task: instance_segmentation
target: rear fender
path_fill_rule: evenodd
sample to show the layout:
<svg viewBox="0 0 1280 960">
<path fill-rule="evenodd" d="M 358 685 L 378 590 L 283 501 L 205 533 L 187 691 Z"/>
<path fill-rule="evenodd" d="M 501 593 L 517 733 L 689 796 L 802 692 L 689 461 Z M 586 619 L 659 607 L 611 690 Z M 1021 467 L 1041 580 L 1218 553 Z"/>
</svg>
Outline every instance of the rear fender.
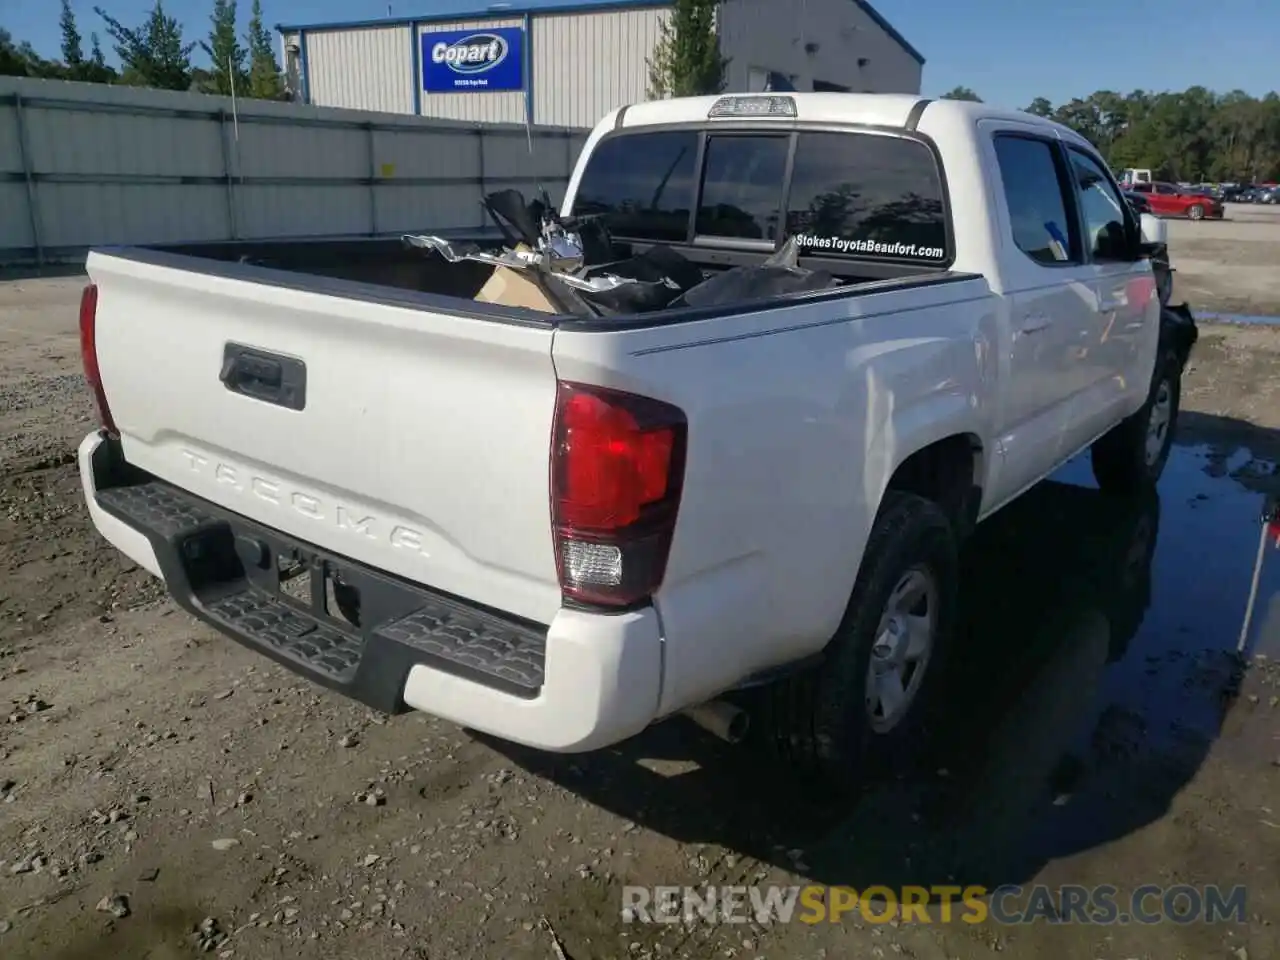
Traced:
<svg viewBox="0 0 1280 960">
<path fill-rule="evenodd" d="M 887 451 L 875 464 L 869 463 L 866 477 L 868 502 L 881 504 L 895 472 L 910 457 L 929 446 L 952 436 L 970 434 L 982 438 L 986 433 L 977 412 L 976 398 L 958 390 L 932 394 L 896 411 L 883 425 L 870 449 Z M 986 468 L 983 453 L 987 445 L 980 440 L 980 445 L 974 456 L 974 484 L 982 487 Z"/>
</svg>

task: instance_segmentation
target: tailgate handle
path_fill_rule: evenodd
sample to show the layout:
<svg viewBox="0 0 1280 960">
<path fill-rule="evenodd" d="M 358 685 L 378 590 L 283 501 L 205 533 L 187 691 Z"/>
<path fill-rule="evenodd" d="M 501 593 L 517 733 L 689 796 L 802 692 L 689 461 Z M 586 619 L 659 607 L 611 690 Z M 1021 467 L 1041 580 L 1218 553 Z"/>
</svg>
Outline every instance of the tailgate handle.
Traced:
<svg viewBox="0 0 1280 960">
<path fill-rule="evenodd" d="M 306 364 L 299 359 L 271 353 L 236 343 L 227 343 L 224 348 L 224 355 L 219 378 L 229 390 L 253 399 L 294 410 L 304 410 L 306 397 Z"/>
</svg>

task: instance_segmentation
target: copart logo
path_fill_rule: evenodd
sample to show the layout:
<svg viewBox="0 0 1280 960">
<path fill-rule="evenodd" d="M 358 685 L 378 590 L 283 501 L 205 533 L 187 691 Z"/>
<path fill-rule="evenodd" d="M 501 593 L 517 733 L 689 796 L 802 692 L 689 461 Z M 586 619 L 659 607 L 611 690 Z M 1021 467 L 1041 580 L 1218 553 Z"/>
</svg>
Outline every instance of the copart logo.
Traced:
<svg viewBox="0 0 1280 960">
<path fill-rule="evenodd" d="M 481 33 L 468 36 L 452 44 L 440 42 L 432 46 L 431 55 L 433 62 L 445 64 L 449 69 L 459 74 L 478 74 L 492 69 L 505 60 L 509 51 L 508 43 L 497 34 Z"/>
</svg>

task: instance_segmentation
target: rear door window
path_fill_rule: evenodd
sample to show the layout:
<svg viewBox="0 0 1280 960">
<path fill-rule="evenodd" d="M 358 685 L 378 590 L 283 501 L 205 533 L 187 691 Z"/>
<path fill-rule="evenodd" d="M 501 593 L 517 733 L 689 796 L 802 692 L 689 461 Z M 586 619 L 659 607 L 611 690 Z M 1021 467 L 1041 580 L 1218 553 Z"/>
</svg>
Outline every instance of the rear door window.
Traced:
<svg viewBox="0 0 1280 960">
<path fill-rule="evenodd" d="M 814 132 L 799 134 L 787 208 L 787 232 L 799 238 L 802 252 L 813 255 L 938 262 L 947 259 L 947 233 L 941 172 L 930 148 L 918 141 L 900 137 L 864 134 Z"/>
<path fill-rule="evenodd" d="M 1013 135 L 997 135 L 994 144 L 1014 241 L 1018 248 L 1035 262 L 1048 266 L 1058 266 L 1081 262 L 1079 231 L 1072 212 L 1070 185 L 1054 145 L 1042 139 Z"/>
<path fill-rule="evenodd" d="M 593 151 L 579 184 L 573 209 L 577 214 L 605 213 L 611 231 L 618 237 L 681 243 L 686 239 L 694 202 L 699 134 L 694 131 L 662 131 L 624 135 L 604 140 Z"/>
</svg>

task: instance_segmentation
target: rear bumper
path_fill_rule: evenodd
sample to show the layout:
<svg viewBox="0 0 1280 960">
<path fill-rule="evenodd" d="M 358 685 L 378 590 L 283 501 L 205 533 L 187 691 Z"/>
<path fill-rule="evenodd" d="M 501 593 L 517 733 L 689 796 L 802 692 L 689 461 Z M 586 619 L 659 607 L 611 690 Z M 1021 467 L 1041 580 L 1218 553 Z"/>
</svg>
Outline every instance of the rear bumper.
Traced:
<svg viewBox="0 0 1280 960">
<path fill-rule="evenodd" d="M 656 718 L 661 688 L 661 638 L 657 614 L 650 608 L 611 616 L 562 608 L 547 627 L 521 621 L 396 578 L 272 530 L 128 466 L 117 443 L 94 432 L 79 445 L 79 464 L 88 510 L 100 534 L 137 564 L 164 580 L 173 598 L 192 615 L 297 673 L 381 711 L 422 710 L 485 733 L 548 751 L 575 752 L 607 746 L 641 731 Z M 330 577 L 359 593 L 360 627 L 327 615 L 334 602 Z M 292 565 L 313 589 L 309 599 L 295 599 L 279 588 L 279 569 Z"/>
</svg>

